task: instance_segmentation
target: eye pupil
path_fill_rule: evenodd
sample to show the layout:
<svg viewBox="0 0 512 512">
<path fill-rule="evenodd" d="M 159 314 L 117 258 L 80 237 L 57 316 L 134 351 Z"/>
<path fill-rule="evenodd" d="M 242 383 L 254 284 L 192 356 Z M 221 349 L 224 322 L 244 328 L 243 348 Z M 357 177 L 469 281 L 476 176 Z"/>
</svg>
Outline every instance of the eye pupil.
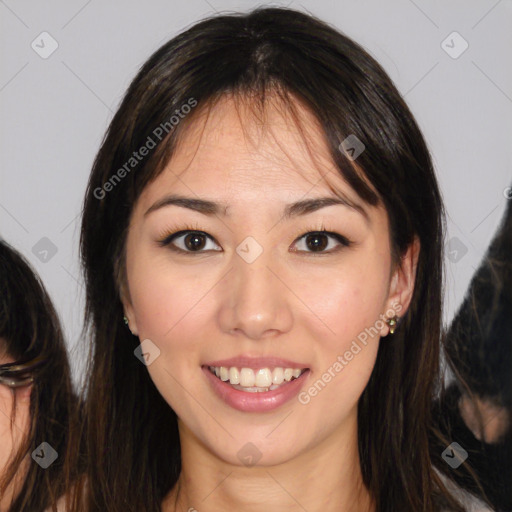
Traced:
<svg viewBox="0 0 512 512">
<path fill-rule="evenodd" d="M 204 235 L 197 233 L 190 233 L 185 236 L 184 241 L 187 248 L 191 250 L 199 250 L 203 248 L 204 246 L 205 241 L 204 239 Z"/>
<path fill-rule="evenodd" d="M 324 250 L 328 243 L 327 241 L 326 243 L 326 236 L 322 234 L 311 234 L 307 236 L 306 241 L 311 240 L 311 239 L 315 241 L 312 245 L 306 242 L 308 247 L 308 248 L 318 250 Z M 323 239 L 323 243 L 318 241 L 320 240 L 318 239 Z"/>
</svg>

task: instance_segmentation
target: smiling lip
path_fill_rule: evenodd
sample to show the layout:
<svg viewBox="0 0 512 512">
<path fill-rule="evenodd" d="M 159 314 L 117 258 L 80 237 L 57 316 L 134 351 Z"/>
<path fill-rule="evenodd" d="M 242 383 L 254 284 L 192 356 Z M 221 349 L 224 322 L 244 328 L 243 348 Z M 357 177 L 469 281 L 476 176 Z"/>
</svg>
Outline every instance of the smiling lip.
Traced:
<svg viewBox="0 0 512 512">
<path fill-rule="evenodd" d="M 235 409 L 245 412 L 266 412 L 276 409 L 292 399 L 298 394 L 305 383 L 310 370 L 306 365 L 292 361 L 273 357 L 252 358 L 248 357 L 237 357 L 230 359 L 211 361 L 202 366 L 203 372 L 216 395 L 225 403 Z M 286 368 L 298 368 L 306 370 L 298 377 L 289 382 L 285 382 L 276 389 L 262 392 L 250 392 L 237 390 L 230 384 L 221 380 L 210 371 L 209 367 L 222 367 L 220 366 L 256 369 L 281 367 Z"/>
</svg>

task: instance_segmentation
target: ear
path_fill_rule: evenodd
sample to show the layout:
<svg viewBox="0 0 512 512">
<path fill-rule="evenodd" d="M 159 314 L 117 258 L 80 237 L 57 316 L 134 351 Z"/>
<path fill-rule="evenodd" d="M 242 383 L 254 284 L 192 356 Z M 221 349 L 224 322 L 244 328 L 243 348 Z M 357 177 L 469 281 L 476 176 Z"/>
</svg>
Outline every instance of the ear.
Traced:
<svg viewBox="0 0 512 512">
<path fill-rule="evenodd" d="M 127 288 L 126 284 L 123 283 L 120 287 L 120 299 L 123 305 L 124 315 L 128 321 L 128 327 L 133 335 L 138 337 L 138 331 L 136 319 L 135 314 Z"/>
<path fill-rule="evenodd" d="M 411 302 L 413 294 L 418 260 L 420 251 L 420 244 L 419 239 L 415 237 L 393 272 L 390 281 L 388 297 L 385 304 L 387 310 L 383 313 L 386 319 L 396 316 L 400 317 L 404 316 Z M 381 336 L 386 336 L 389 332 L 389 327 L 387 322 L 381 330 Z"/>
</svg>

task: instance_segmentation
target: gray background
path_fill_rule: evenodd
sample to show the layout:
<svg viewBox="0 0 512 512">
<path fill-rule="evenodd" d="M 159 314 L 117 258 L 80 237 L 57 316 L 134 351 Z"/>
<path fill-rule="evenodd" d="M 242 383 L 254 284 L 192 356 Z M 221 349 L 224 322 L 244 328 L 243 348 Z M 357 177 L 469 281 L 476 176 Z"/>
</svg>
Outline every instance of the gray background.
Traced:
<svg viewBox="0 0 512 512">
<path fill-rule="evenodd" d="M 136 71 L 156 48 L 199 19 L 224 10 L 248 10 L 262 2 L 218 0 L 190 0 L 186 2 L 89 0 L 57 1 L 0 0 L 1 57 L 0 62 L 0 235 L 22 252 L 38 271 L 52 297 L 63 322 L 76 375 L 81 375 L 84 351 L 80 339 L 83 303 L 83 288 L 78 259 L 79 213 L 90 168 L 110 119 Z M 446 322 L 452 318 L 504 212 L 508 187 L 512 184 L 512 73 L 510 62 L 512 43 L 512 0 L 447 1 L 395 0 L 292 1 L 272 3 L 308 11 L 331 23 L 364 46 L 383 65 L 405 97 L 423 131 L 433 155 L 448 213 L 447 256 Z M 42 58 L 55 44 L 59 47 L 46 58 Z"/>
</svg>

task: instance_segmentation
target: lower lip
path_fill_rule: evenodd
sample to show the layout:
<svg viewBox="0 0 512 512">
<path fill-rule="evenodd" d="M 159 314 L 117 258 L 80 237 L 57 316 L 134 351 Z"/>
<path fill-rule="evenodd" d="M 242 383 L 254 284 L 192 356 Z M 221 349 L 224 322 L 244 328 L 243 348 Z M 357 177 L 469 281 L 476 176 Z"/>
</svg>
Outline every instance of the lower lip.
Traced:
<svg viewBox="0 0 512 512">
<path fill-rule="evenodd" d="M 217 395 L 228 405 L 235 409 L 246 412 L 266 412 L 276 409 L 296 396 L 297 396 L 304 383 L 309 370 L 304 371 L 300 377 L 280 386 L 279 388 L 265 392 L 246 392 L 235 389 L 231 386 L 214 375 L 207 367 L 203 367 L 202 369 L 212 386 Z"/>
</svg>

